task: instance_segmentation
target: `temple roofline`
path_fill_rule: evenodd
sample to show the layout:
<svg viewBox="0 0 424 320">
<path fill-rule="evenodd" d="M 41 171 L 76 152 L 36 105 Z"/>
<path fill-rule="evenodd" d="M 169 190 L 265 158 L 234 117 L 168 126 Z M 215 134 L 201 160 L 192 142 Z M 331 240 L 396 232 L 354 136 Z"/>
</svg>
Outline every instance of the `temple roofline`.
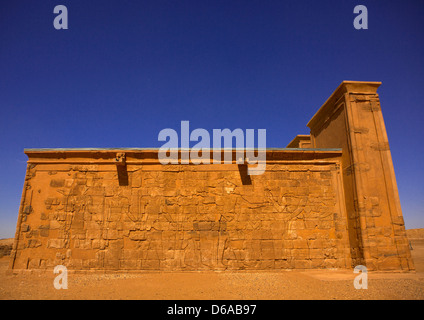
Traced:
<svg viewBox="0 0 424 320">
<path fill-rule="evenodd" d="M 337 101 L 346 93 L 371 94 L 376 94 L 378 88 L 383 82 L 363 81 L 343 81 L 335 90 L 331 95 L 315 114 L 307 124 L 308 127 L 312 129 L 322 116 L 328 114 L 329 109 L 333 108 Z"/>
</svg>

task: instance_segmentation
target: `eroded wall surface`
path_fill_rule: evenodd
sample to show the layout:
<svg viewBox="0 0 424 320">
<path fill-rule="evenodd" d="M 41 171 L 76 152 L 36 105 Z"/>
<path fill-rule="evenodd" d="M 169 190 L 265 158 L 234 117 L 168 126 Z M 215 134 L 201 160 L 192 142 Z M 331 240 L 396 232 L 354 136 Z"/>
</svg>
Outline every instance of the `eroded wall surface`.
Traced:
<svg viewBox="0 0 424 320">
<path fill-rule="evenodd" d="M 342 167 L 346 207 L 348 214 L 349 235 L 352 250 L 351 255 L 354 263 L 366 265 L 370 270 L 410 270 L 414 269 L 401 208 L 390 148 L 377 89 L 381 83 L 375 82 L 358 82 L 348 81 L 341 84 L 308 124 L 311 130 L 311 136 L 312 146 L 316 148 L 343 148 Z"/>
<path fill-rule="evenodd" d="M 389 144 L 377 90 L 379 82 L 344 81 L 309 121 L 310 135 L 299 135 L 289 144 L 290 149 L 266 150 L 266 171 L 263 175 L 247 176 L 247 167 L 234 164 L 182 165 L 160 165 L 157 150 L 135 149 L 72 150 L 68 149 L 27 150 L 28 162 L 10 267 L 15 270 L 48 269 L 60 264 L 76 270 L 240 270 L 346 268 L 364 265 L 370 270 L 397 271 L 414 271 L 400 203 Z"/>
<path fill-rule="evenodd" d="M 248 176 L 245 167 L 236 165 L 189 165 L 131 164 L 131 155 L 127 156 L 128 165 L 122 170 L 105 157 L 102 164 L 89 164 L 97 160 L 89 154 L 82 155 L 76 165 L 72 159 L 61 159 L 56 155 L 49 155 L 48 159 L 34 160 L 29 162 L 15 245 L 13 269 L 42 269 L 62 265 L 79 270 L 255 270 L 295 268 L 351 268 L 351 263 L 340 167 L 340 153 L 318 157 L 282 152 L 284 160 L 268 164 L 264 175 Z"/>
</svg>

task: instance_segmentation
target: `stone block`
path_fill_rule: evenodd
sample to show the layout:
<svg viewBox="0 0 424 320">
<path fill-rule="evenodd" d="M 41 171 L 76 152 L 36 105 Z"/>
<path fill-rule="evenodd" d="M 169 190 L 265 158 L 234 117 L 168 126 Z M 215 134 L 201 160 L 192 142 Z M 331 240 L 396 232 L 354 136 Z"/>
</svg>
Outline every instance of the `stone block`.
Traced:
<svg viewBox="0 0 424 320">
<path fill-rule="evenodd" d="M 47 244 L 47 248 L 60 249 L 64 248 L 65 246 L 65 240 L 63 239 L 49 239 Z"/>
<path fill-rule="evenodd" d="M 129 236 L 130 239 L 136 241 L 143 241 L 147 239 L 147 235 L 145 231 L 130 231 Z"/>
</svg>

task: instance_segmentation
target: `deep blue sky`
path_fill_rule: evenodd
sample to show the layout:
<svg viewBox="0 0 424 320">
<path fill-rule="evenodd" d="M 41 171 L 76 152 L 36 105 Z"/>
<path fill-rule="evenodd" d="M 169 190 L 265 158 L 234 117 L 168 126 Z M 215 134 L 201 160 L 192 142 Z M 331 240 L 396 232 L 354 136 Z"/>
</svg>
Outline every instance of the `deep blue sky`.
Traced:
<svg viewBox="0 0 424 320">
<path fill-rule="evenodd" d="M 14 236 L 27 159 L 23 152 L 23 148 L 98 147 L 160 147 L 163 143 L 157 141 L 158 132 L 167 127 L 179 130 L 180 120 L 189 120 L 191 128 L 204 128 L 211 132 L 213 128 L 267 129 L 267 147 L 285 147 L 297 133 L 310 133 L 305 125 L 342 80 L 383 81 L 379 92 L 394 163 L 405 221 L 408 228 L 424 227 L 424 182 L 422 134 L 424 90 L 424 1 L 293 1 L 217 1 L 158 1 L 91 1 L 0 0 L 0 198 L 0 238 Z M 369 30 L 355 30 L 353 26 L 353 8 L 359 4 L 367 5 L 369 15 Z M 55 30 L 53 8 L 60 4 L 66 5 L 69 12 L 69 30 Z"/>
</svg>

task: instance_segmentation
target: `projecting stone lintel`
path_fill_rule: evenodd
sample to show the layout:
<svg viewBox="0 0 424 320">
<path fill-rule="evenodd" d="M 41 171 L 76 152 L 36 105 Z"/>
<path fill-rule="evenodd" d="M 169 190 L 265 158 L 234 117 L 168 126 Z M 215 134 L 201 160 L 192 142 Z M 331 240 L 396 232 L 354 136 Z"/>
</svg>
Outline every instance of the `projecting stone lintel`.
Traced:
<svg viewBox="0 0 424 320">
<path fill-rule="evenodd" d="M 118 166 L 125 166 L 126 162 L 126 154 L 124 153 L 117 153 L 115 159 L 115 164 Z"/>
<path fill-rule="evenodd" d="M 119 154 L 125 154 L 125 159 L 120 162 L 124 161 L 126 165 L 137 164 L 160 164 L 158 157 L 159 149 L 139 149 L 135 148 L 133 149 L 40 149 L 26 149 L 25 153 L 28 157 L 28 163 L 33 164 L 58 164 L 62 163 L 83 164 L 117 164 L 116 160 Z M 307 160 L 314 160 L 332 158 L 340 158 L 342 149 L 338 148 L 266 148 L 266 161 Z M 236 150 L 233 148 L 233 163 L 236 164 Z M 179 149 L 179 160 L 182 153 L 190 151 Z M 210 149 L 211 164 L 213 157 L 213 149 Z M 222 154 L 225 151 L 221 149 Z"/>
</svg>

